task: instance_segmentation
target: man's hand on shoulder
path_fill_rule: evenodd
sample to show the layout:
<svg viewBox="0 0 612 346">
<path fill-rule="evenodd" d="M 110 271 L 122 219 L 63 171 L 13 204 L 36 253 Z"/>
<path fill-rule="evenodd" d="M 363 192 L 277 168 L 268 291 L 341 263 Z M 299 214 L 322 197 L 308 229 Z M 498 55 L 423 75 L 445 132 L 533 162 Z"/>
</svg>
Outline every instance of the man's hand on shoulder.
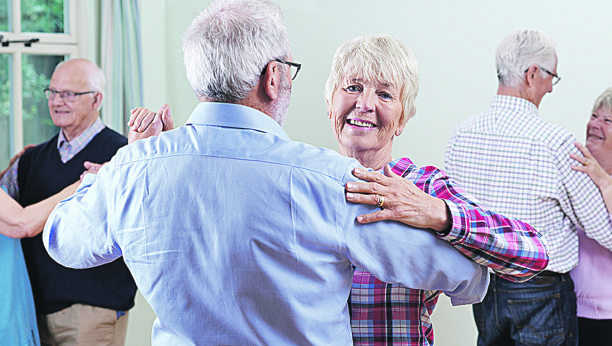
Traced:
<svg viewBox="0 0 612 346">
<path fill-rule="evenodd" d="M 128 135 L 128 143 L 132 143 L 137 140 L 159 135 L 163 131 L 172 130 L 174 127 L 173 120 L 170 114 L 170 109 L 168 105 L 164 103 L 156 113 L 144 107 L 139 107 L 132 110 L 128 125 L 130 128 Z"/>
</svg>

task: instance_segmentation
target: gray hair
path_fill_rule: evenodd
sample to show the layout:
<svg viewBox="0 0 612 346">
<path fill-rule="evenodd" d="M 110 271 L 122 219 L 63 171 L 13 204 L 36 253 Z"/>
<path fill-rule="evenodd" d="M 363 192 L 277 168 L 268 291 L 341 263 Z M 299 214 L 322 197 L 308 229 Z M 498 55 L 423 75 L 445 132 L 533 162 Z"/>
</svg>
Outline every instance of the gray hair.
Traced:
<svg viewBox="0 0 612 346">
<path fill-rule="evenodd" d="M 387 81 L 393 83 L 400 91 L 400 96 L 403 107 L 400 122 L 402 124 L 409 120 L 416 112 L 415 99 L 418 93 L 419 85 L 418 64 L 411 50 L 405 44 L 393 37 L 384 34 L 376 36 L 372 35 L 355 38 L 344 43 L 337 49 L 332 62 L 331 72 L 325 85 L 324 98 L 331 105 L 333 94 L 345 78 L 357 78 L 374 81 Z"/>
<path fill-rule="evenodd" d="M 592 112 L 594 112 L 601 108 L 603 108 L 607 110 L 612 111 L 612 87 L 607 89 L 597 98 L 597 99 L 594 104 Z"/>
<path fill-rule="evenodd" d="M 271 60 L 289 56 L 289 41 L 284 18 L 280 9 L 276 4 L 266 0 L 215 0 L 199 13 L 182 36 L 182 47 L 187 78 L 199 99 L 204 98 L 219 102 L 235 103 L 246 98 L 258 82 L 263 70 Z"/>
<path fill-rule="evenodd" d="M 537 30 L 531 29 L 517 29 L 508 36 L 501 42 L 496 51 L 496 63 L 497 73 L 500 84 L 517 88 L 524 82 L 525 72 L 531 65 L 538 65 L 552 72 L 557 61 L 556 52 L 556 46 L 553 40 L 547 35 Z M 540 69 L 541 77 L 546 77 L 545 72 Z"/>
</svg>

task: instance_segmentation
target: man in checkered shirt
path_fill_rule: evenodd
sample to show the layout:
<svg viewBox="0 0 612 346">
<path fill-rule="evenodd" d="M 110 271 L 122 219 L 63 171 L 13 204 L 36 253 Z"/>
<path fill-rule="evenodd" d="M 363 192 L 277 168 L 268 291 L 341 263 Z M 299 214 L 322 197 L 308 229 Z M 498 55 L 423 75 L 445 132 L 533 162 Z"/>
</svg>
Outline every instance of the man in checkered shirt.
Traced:
<svg viewBox="0 0 612 346">
<path fill-rule="evenodd" d="M 570 152 L 579 153 L 574 146 L 575 138 L 567 130 L 538 118 L 537 109 L 545 93 L 551 92 L 558 81 L 556 46 L 549 36 L 533 29 L 519 29 L 504 39 L 497 49 L 496 60 L 499 88 L 490 108 L 474 116 L 457 126 L 448 144 L 446 155 L 446 170 L 453 179 L 491 209 L 529 223 L 544 236 L 550 251 L 550 261 L 546 271 L 526 282 L 517 284 L 491 274 L 491 285 L 484 301 L 473 306 L 474 316 L 479 333 L 478 345 L 577 345 L 576 299 L 569 271 L 578 264 L 578 241 L 577 228 L 583 229 L 587 235 L 612 251 L 612 223 L 599 191 L 586 174 L 571 169 Z"/>
</svg>

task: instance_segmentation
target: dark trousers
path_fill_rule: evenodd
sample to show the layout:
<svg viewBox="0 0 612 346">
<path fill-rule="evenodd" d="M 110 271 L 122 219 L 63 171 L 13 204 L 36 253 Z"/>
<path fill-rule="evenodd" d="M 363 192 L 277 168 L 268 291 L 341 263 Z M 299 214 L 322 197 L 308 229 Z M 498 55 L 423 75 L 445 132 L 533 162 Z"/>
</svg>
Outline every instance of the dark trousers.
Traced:
<svg viewBox="0 0 612 346">
<path fill-rule="evenodd" d="M 487 294 L 483 302 L 473 305 L 474 318 L 479 332 L 477 346 L 533 346 L 537 345 L 556 346 L 578 346 L 578 331 L 576 311 L 576 299 L 573 282 L 569 274 L 560 274 L 545 272 L 523 283 L 515 283 L 491 274 L 491 281 Z"/>
<path fill-rule="evenodd" d="M 608 345 L 612 345 L 612 319 L 602 319 L 600 320 L 584 318 L 578 318 L 579 334 L 579 346 L 588 346 L 599 345 L 603 346 Z"/>
</svg>

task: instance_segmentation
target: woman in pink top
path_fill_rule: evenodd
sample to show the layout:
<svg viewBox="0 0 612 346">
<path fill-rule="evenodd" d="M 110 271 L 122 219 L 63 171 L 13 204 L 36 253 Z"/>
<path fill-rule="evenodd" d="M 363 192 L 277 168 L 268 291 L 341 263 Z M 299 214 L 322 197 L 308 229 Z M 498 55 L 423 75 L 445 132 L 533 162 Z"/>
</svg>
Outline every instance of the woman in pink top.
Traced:
<svg viewBox="0 0 612 346">
<path fill-rule="evenodd" d="M 579 265 L 570 272 L 575 285 L 575 290 L 577 297 L 577 312 L 579 319 L 579 345 L 612 345 L 612 253 L 579 231 Z M 586 147 L 577 142 L 576 145 L 585 157 L 569 154 L 576 160 L 582 164 L 571 168 L 587 173 L 600 189 L 608 210 L 612 215 L 612 88 L 609 88 L 596 100 L 591 117 L 587 125 Z"/>
</svg>

